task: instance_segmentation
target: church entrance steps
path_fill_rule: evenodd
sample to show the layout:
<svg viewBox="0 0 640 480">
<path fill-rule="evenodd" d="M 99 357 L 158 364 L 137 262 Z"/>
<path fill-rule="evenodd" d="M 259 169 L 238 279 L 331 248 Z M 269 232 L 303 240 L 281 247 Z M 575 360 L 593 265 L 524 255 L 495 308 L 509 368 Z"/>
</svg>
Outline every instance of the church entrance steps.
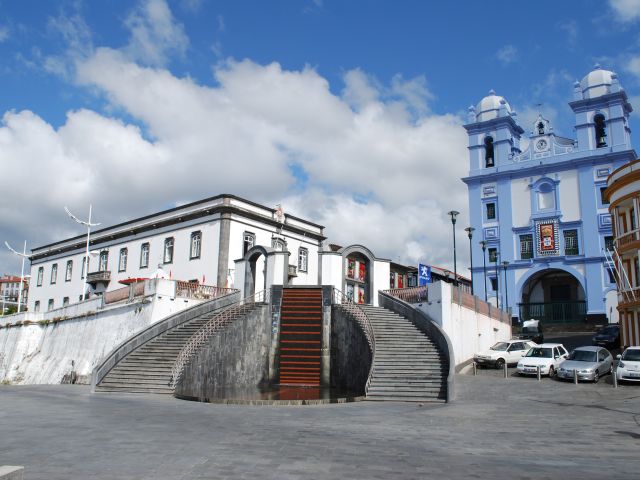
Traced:
<svg viewBox="0 0 640 480">
<path fill-rule="evenodd" d="M 366 394 L 367 400 L 380 401 L 403 401 L 444 403 L 446 399 L 448 364 L 444 356 L 429 337 L 412 324 L 409 320 L 384 308 L 367 305 L 361 305 L 373 329 L 375 340 L 375 351 L 370 382 Z"/>
</svg>

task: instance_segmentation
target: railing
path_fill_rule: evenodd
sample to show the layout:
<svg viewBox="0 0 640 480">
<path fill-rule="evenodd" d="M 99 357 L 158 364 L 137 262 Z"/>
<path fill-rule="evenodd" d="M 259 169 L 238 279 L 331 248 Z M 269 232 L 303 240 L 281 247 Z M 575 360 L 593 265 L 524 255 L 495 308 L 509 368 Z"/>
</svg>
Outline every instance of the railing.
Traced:
<svg viewBox="0 0 640 480">
<path fill-rule="evenodd" d="M 640 240 L 640 230 L 637 229 L 619 236 L 617 238 L 615 241 L 616 246 L 619 248 L 636 241 Z"/>
<path fill-rule="evenodd" d="M 333 288 L 332 300 L 332 304 L 336 305 L 340 305 L 343 310 L 353 317 L 365 335 L 368 344 L 371 350 L 371 365 L 365 386 L 365 395 L 368 390 L 374 370 L 373 363 L 375 355 L 375 336 L 373 328 L 368 318 L 365 313 L 358 304 L 354 303 L 352 299 L 336 288 Z"/>
<path fill-rule="evenodd" d="M 382 291 L 387 294 L 411 304 L 424 302 L 428 301 L 428 286 L 417 286 L 419 287 L 397 288 Z"/>
<path fill-rule="evenodd" d="M 234 320 L 239 314 L 245 312 L 247 308 L 255 305 L 259 303 L 268 303 L 270 296 L 270 290 L 263 290 L 229 306 L 229 307 L 211 318 L 204 326 L 191 336 L 180 352 L 172 368 L 172 374 L 169 386 L 174 389 L 180 379 L 189 360 L 204 344 L 208 339 L 222 327 Z"/>
<path fill-rule="evenodd" d="M 521 321 L 532 319 L 540 320 L 547 324 L 558 323 L 579 323 L 585 320 L 586 316 L 586 301 L 569 301 L 570 302 L 524 303 L 519 305 Z"/>
<path fill-rule="evenodd" d="M 504 323 L 511 324 L 511 317 L 509 311 L 501 310 L 489 303 L 482 300 L 476 296 L 466 292 L 461 289 L 452 286 L 451 291 L 451 300 L 452 302 L 481 314 L 500 321 Z"/>
<path fill-rule="evenodd" d="M 208 300 L 237 291 L 232 288 L 219 287 L 184 281 L 176 281 L 176 297 L 185 298 L 204 300 Z"/>
<path fill-rule="evenodd" d="M 110 271 L 99 271 L 95 272 L 90 272 L 87 276 L 87 283 L 92 283 L 100 281 L 104 281 L 106 282 L 110 281 Z"/>
</svg>

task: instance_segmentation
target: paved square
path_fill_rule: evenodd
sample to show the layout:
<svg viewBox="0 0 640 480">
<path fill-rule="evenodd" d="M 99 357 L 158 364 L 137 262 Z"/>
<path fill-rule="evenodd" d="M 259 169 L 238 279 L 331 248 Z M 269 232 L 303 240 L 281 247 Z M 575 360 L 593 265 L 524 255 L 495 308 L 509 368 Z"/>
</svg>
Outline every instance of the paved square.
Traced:
<svg viewBox="0 0 640 480">
<path fill-rule="evenodd" d="M 457 375 L 457 402 L 440 406 L 366 402 L 341 405 L 282 407 L 261 407 L 203 404 L 147 395 L 91 394 L 86 386 L 0 386 L 0 465 L 25 465 L 25 479 L 272 479 L 338 479 L 440 478 L 448 479 L 633 478 L 640 477 L 640 386 L 626 385 L 613 390 L 608 377 L 596 385 L 512 377 L 505 379 L 490 371 L 480 371 L 479 376 Z"/>
</svg>

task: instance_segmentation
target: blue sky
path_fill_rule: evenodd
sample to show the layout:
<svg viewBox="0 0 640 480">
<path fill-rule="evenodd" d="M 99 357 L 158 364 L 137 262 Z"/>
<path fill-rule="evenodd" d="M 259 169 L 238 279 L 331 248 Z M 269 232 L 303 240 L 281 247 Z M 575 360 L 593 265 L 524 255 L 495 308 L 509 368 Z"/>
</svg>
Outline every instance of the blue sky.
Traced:
<svg viewBox="0 0 640 480">
<path fill-rule="evenodd" d="M 407 263 L 425 262 L 451 267 L 450 233 L 445 212 L 453 208 L 462 211 L 461 223 L 466 223 L 466 188 L 459 179 L 467 170 L 465 123 L 467 106 L 477 103 L 492 88 L 516 109 L 525 132 L 539 110 L 551 120 L 558 134 L 572 137 L 573 118 L 568 106 L 574 82 L 587 74 L 596 62 L 617 73 L 634 106 L 640 103 L 640 0 L 538 2 L 516 10 L 511 2 L 338 1 L 326 0 L 271 1 L 155 0 L 54 1 L 0 1 L 0 158 L 7 201 L 0 208 L 0 232 L 9 243 L 37 246 L 81 232 L 65 217 L 64 204 L 81 213 L 93 202 L 96 218 L 107 224 L 220 193 L 233 193 L 270 205 L 283 202 L 285 210 L 325 225 L 331 242 L 367 244 L 380 256 Z M 15 273 L 20 263 L 5 252 L 0 253 L 0 272 Z M 635 111 L 631 123 L 633 137 L 640 119 Z M 466 266 L 466 251 L 459 260 Z"/>
</svg>

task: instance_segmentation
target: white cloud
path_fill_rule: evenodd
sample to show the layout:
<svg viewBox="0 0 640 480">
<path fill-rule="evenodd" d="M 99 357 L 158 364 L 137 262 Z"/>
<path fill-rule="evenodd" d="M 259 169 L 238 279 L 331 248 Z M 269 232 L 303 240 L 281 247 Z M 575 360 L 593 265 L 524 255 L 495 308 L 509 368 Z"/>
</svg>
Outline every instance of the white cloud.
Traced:
<svg viewBox="0 0 640 480">
<path fill-rule="evenodd" d="M 631 73 L 637 77 L 639 80 L 640 78 L 640 56 L 630 57 L 625 67 L 624 66 L 625 70 Z"/>
<path fill-rule="evenodd" d="M 104 94 L 115 111 L 124 111 L 146 130 L 89 110 L 70 111 L 65 125 L 56 130 L 32 112 L 6 112 L 0 131 L 0 164 L 9 166 L 6 177 L 14 179 L 3 192 L 9 198 L 20 199 L 21 209 L 0 205 L 0 216 L 11 228 L 8 237 L 16 243 L 27 237 L 30 246 L 41 245 L 79 232 L 62 211 L 64 205 L 81 212 L 92 202 L 97 220 L 107 224 L 151 213 L 178 203 L 222 193 L 233 193 L 270 205 L 282 202 L 287 211 L 326 225 L 330 240 L 343 244 L 359 242 L 369 246 L 377 255 L 413 264 L 420 260 L 449 267 L 452 263 L 450 223 L 444 212 L 454 209 L 466 212 L 467 199 L 466 186 L 459 180 L 468 172 L 467 137 L 456 116 L 429 114 L 425 103 L 430 97 L 424 79 L 393 78 L 387 87 L 358 69 L 344 73 L 345 88 L 340 95 L 333 94 L 326 79 L 310 68 L 286 71 L 278 64 L 260 65 L 250 61 L 225 61 L 214 68 L 217 87 L 199 85 L 189 78 L 178 78 L 166 70 L 141 66 L 123 53 L 103 47 L 78 65 L 77 81 Z M 460 248 L 458 270 L 464 271 L 466 251 Z M 469 220 L 463 212 L 459 234 Z"/>
<path fill-rule="evenodd" d="M 6 26 L 4 26 L 0 25 L 0 43 L 6 41 L 9 37 L 9 28 Z"/>
<path fill-rule="evenodd" d="M 75 63 L 81 59 L 90 56 L 93 51 L 92 33 L 82 17 L 78 13 L 69 15 L 62 13 L 56 17 L 51 17 L 48 19 L 47 28 L 50 34 L 61 37 L 66 47 L 63 53 L 58 55 L 54 55 L 42 56 L 39 50 L 32 52 L 35 59 L 39 62 L 46 72 L 59 76 L 65 79 L 70 80 L 74 75 Z"/>
<path fill-rule="evenodd" d="M 126 18 L 125 25 L 130 31 L 131 36 L 126 51 L 131 58 L 146 65 L 162 66 L 167 63 L 171 55 L 185 56 L 190 41 L 184 31 L 182 24 L 177 23 L 165 0 L 142 0 L 138 7 Z"/>
<path fill-rule="evenodd" d="M 618 20 L 624 22 L 632 22 L 640 19 L 640 0 L 609 0 L 609 3 L 613 10 Z"/>
<path fill-rule="evenodd" d="M 503 65 L 507 65 L 517 60 L 518 52 L 517 48 L 514 46 L 509 44 L 502 47 L 495 53 L 496 57 Z"/>
<path fill-rule="evenodd" d="M 566 33 L 568 46 L 572 48 L 576 45 L 577 40 L 579 31 L 577 22 L 574 19 L 569 21 L 563 22 L 558 25 L 558 28 Z"/>
</svg>

